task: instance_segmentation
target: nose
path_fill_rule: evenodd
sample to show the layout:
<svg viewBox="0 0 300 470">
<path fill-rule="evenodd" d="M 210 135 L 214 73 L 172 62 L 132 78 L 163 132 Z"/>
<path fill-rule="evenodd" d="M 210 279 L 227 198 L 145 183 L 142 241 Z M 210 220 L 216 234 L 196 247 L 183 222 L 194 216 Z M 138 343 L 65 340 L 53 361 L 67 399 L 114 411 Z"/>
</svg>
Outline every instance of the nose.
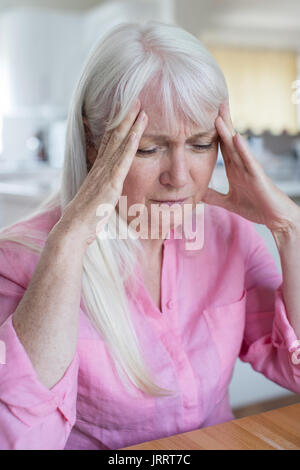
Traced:
<svg viewBox="0 0 300 470">
<path fill-rule="evenodd" d="M 169 185 L 175 188 L 181 188 L 185 186 L 188 182 L 189 178 L 189 173 L 190 171 L 188 162 L 185 156 L 185 151 L 178 149 L 173 149 L 175 150 L 170 150 L 166 164 L 167 168 L 164 168 L 160 176 L 160 180 L 161 184 L 165 185 Z"/>
</svg>

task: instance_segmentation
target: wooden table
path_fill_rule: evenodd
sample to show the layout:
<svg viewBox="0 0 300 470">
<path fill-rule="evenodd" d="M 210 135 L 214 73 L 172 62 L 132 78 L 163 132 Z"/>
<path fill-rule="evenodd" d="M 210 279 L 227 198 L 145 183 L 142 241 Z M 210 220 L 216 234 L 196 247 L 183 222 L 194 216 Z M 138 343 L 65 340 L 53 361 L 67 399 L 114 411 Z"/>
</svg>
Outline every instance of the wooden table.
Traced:
<svg viewBox="0 0 300 470">
<path fill-rule="evenodd" d="M 300 449 L 300 403 L 288 406 L 262 413 L 193 431 L 164 438 L 124 448 L 123 450 L 219 450 L 285 450 L 283 449 L 295 450 Z"/>
</svg>

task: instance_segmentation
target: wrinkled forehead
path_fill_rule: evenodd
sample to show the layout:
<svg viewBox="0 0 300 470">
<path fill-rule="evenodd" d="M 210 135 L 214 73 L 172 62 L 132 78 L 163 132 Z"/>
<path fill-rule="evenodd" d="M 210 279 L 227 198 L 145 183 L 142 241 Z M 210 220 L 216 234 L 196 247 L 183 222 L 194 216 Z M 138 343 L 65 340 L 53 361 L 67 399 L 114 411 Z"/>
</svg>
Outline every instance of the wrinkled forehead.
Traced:
<svg viewBox="0 0 300 470">
<path fill-rule="evenodd" d="M 199 113 L 205 116 L 205 125 L 196 122 L 184 113 L 175 97 L 172 100 L 173 107 L 170 109 L 166 106 L 161 96 L 160 89 L 157 90 L 153 87 L 142 90 L 139 96 L 141 103 L 141 108 L 148 114 L 148 123 L 146 129 L 147 133 L 158 133 L 172 136 L 176 136 L 183 131 L 187 134 L 193 134 L 197 132 L 203 132 L 213 128 L 214 126 L 214 122 L 217 116 L 217 111 L 214 111 L 203 108 L 199 109 Z"/>
</svg>

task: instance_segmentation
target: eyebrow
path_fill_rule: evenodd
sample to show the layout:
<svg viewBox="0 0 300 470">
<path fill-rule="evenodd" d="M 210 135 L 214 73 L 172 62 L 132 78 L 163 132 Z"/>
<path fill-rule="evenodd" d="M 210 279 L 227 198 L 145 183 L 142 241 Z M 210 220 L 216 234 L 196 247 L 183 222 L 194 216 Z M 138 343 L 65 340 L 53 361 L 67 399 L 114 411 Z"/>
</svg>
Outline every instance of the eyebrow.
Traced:
<svg viewBox="0 0 300 470">
<path fill-rule="evenodd" d="M 213 135 L 217 134 L 215 127 L 211 129 L 195 134 L 187 139 L 188 140 L 190 140 L 202 137 L 215 136 Z M 164 140 L 164 141 L 169 139 L 169 136 L 165 135 L 151 134 L 144 134 L 143 133 L 142 138 L 147 138 L 155 140 Z"/>
</svg>

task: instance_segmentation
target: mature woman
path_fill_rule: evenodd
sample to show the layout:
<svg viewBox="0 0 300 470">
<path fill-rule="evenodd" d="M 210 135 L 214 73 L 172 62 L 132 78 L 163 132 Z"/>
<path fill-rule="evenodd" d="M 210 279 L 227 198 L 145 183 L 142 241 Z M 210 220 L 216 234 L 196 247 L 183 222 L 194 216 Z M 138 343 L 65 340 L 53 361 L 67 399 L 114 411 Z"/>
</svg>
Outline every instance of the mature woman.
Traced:
<svg viewBox="0 0 300 470">
<path fill-rule="evenodd" d="M 68 118 L 65 161 L 60 191 L 35 214 L 2 231 L 0 293 L 0 338 L 6 350 L 6 362 L 0 366 L 0 446 L 4 449 L 114 449 L 227 421 L 234 418 L 229 405 L 228 390 L 236 358 L 250 362 L 254 369 L 288 389 L 300 394 L 300 368 L 297 353 L 300 326 L 300 208 L 271 182 L 241 136 L 235 133 L 230 117 L 226 84 L 218 65 L 199 40 L 176 26 L 150 22 L 142 25 L 123 24 L 114 29 L 91 53 L 74 92 Z M 185 237 L 174 236 L 177 229 L 188 223 L 180 217 L 187 205 L 192 205 L 194 221 L 204 236 L 201 249 L 187 250 Z M 107 237 L 114 230 L 116 219 L 123 229 L 134 221 L 133 204 L 143 207 L 141 225 L 158 229 L 158 237 L 127 236 Z M 209 187 L 217 156 L 219 141 L 229 183 L 229 192 L 224 196 Z M 279 274 L 262 238 L 257 234 L 252 222 L 264 224 L 271 230 L 280 254 L 283 276 Z M 178 210 L 167 227 L 152 217 L 152 207 Z M 128 212 L 121 211 L 121 196 L 126 197 Z M 177 201 L 179 205 L 161 206 L 160 201 Z M 205 209 L 197 219 L 199 205 Z M 102 207 L 109 208 L 103 218 Z"/>
</svg>

